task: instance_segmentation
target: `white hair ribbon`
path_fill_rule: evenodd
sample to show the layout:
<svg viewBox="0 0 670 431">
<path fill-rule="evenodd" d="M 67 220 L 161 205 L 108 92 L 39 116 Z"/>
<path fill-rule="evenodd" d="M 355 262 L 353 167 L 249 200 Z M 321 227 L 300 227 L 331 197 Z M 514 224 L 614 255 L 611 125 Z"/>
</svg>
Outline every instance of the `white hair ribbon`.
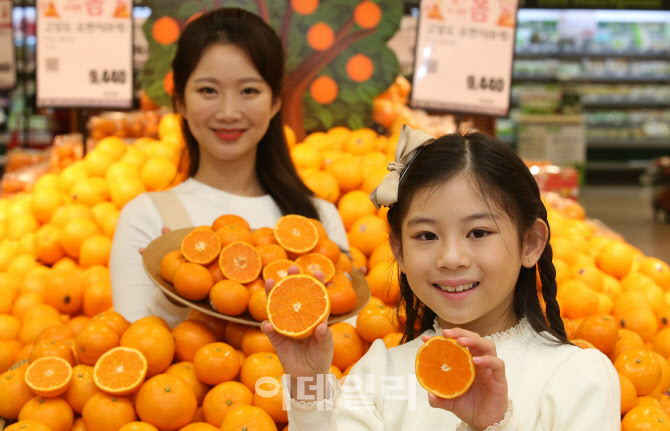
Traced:
<svg viewBox="0 0 670 431">
<path fill-rule="evenodd" d="M 421 147 L 431 143 L 435 140 L 432 136 L 425 132 L 420 130 L 414 130 L 405 124 L 402 127 L 398 140 L 395 156 L 395 161 L 388 164 L 387 168 L 389 172 L 372 192 L 370 198 L 375 207 L 385 206 L 389 207 L 398 201 L 398 187 L 403 174 Z"/>
</svg>

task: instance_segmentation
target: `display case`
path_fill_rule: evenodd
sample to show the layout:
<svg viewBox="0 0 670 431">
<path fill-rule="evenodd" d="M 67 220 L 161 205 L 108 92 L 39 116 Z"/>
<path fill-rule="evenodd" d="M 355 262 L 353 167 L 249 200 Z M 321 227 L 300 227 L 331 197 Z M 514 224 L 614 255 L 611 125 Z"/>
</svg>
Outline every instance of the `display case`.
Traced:
<svg viewBox="0 0 670 431">
<path fill-rule="evenodd" d="M 520 9 L 518 13 L 513 78 L 513 90 L 512 103 L 515 108 L 509 119 L 500 121 L 499 129 L 502 140 L 516 141 L 516 117 L 521 114 L 573 114 L 580 110 L 584 116 L 587 162 L 587 172 L 613 171 L 622 173 L 643 170 L 653 158 L 670 152 L 670 25 L 669 11 Z"/>
</svg>

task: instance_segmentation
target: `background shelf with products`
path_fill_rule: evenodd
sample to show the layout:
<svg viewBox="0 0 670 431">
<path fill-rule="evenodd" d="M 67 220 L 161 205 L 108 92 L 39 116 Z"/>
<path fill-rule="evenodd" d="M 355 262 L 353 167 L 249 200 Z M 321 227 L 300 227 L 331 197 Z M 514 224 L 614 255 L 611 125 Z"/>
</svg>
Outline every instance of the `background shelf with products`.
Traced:
<svg viewBox="0 0 670 431">
<path fill-rule="evenodd" d="M 670 153 L 670 44 L 670 11 L 520 9 L 518 15 L 513 76 L 512 112 L 508 118 L 498 120 L 499 139 L 514 143 L 517 137 L 517 117 L 522 114 L 574 114 L 577 110 L 584 115 L 587 156 L 586 171 L 599 175 L 607 170 L 635 175 L 645 168 L 651 158 Z"/>
</svg>

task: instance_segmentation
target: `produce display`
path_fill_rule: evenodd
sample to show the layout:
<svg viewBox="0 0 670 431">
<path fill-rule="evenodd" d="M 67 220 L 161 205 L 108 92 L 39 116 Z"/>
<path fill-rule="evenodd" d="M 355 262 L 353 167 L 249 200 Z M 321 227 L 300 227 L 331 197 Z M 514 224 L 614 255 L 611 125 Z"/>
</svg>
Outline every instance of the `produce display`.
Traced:
<svg viewBox="0 0 670 431">
<path fill-rule="evenodd" d="M 0 199 L 0 416 L 9 430 L 34 429 L 57 431 L 82 430 L 176 430 L 231 429 L 252 417 L 266 430 L 287 429 L 281 390 L 266 398 L 258 393 L 269 383 L 255 384 L 263 377 L 278 377 L 283 371 L 270 343 L 257 326 L 247 326 L 192 311 L 189 319 L 172 328 L 155 315 L 130 323 L 113 310 L 107 263 L 118 212 L 131 199 L 145 191 L 166 189 L 186 178 L 183 167 L 184 147 L 177 114 L 163 114 L 158 124 L 157 138 L 141 137 L 127 141 L 115 136 L 104 137 L 82 158 L 38 177 L 28 190 Z M 332 314 L 344 309 L 347 273 L 364 266 L 372 297 L 356 318 L 355 326 L 343 321 L 331 325 L 335 345 L 331 373 L 343 377 L 375 340 L 382 339 L 388 348 L 400 343 L 403 319 L 393 309 L 399 295 L 397 273 L 387 241 L 385 209 L 377 210 L 367 196 L 383 177 L 395 151 L 395 139 L 365 128 L 356 130 L 337 127 L 324 132 L 311 133 L 299 144 L 286 129 L 292 156 L 301 177 L 318 196 L 336 204 L 348 233 L 351 255 L 336 254 L 332 247 L 319 248 L 319 235 L 307 245 L 289 241 L 273 226 L 247 233 L 247 241 L 223 245 L 222 237 L 244 234 L 237 228 L 226 229 L 231 220 L 222 220 L 220 225 L 196 229 L 180 249 L 165 257 L 165 278 L 182 287 L 185 294 L 201 296 L 203 291 L 178 270 L 184 265 L 198 265 L 198 273 L 215 281 L 220 274 L 245 288 L 222 286 L 221 296 L 241 294 L 245 301 L 217 301 L 214 286 L 207 292 L 213 303 L 242 304 L 258 320 L 265 319 L 265 298 L 260 279 L 283 276 L 282 255 L 298 263 L 297 255 L 319 251 L 335 269 L 326 285 Z M 670 424 L 670 268 L 667 263 L 644 254 L 598 223 L 588 219 L 577 201 L 546 194 L 558 287 L 558 299 L 569 338 L 582 347 L 599 349 L 611 359 L 621 378 L 623 430 L 652 429 L 659 423 Z M 223 256 L 226 247 L 237 246 L 255 249 L 261 262 L 251 274 L 237 273 L 234 262 Z M 434 388 L 441 393 L 457 394 L 462 388 Z M 219 250 L 213 253 L 208 244 L 219 241 Z"/>
</svg>

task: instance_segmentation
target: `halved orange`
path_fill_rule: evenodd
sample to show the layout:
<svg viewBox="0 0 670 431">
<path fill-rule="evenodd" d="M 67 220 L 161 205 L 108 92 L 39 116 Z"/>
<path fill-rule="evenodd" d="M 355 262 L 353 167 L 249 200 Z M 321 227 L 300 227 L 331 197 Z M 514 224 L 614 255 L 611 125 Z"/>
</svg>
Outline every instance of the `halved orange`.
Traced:
<svg viewBox="0 0 670 431">
<path fill-rule="evenodd" d="M 475 371 L 473 360 L 469 350 L 459 345 L 455 340 L 440 336 L 436 336 L 424 343 L 417 352 L 415 363 L 415 370 L 418 381 L 424 389 L 442 398 L 452 399 L 464 394 L 470 387 L 474 381 Z"/>
<path fill-rule="evenodd" d="M 229 279 L 242 284 L 245 284 L 255 280 L 260 275 L 262 267 L 262 262 L 259 254 L 255 247 L 248 243 L 242 242 L 234 242 L 222 248 L 219 258 L 219 266 L 224 276 Z"/>
<path fill-rule="evenodd" d="M 218 236 L 212 231 L 208 229 L 194 229 L 185 236 L 181 242 L 181 252 L 185 259 L 190 262 L 206 265 L 214 261 L 218 255 L 221 249 L 221 242 Z"/>
<path fill-rule="evenodd" d="M 267 311 L 268 319 L 276 331 L 284 335 L 294 338 L 304 338 L 310 336 L 318 324 L 326 320 L 330 312 L 330 302 L 326 287 L 318 280 L 310 275 L 304 274 L 297 274 L 288 276 L 278 281 L 269 294 L 267 300 Z"/>
<path fill-rule="evenodd" d="M 289 275 L 287 270 L 292 266 L 296 265 L 296 263 L 289 259 L 280 259 L 274 261 L 263 267 L 262 274 L 263 280 L 274 279 L 272 280 L 278 281 L 283 278 Z"/>
<path fill-rule="evenodd" d="M 304 254 L 310 252 L 317 244 L 319 237 L 318 231 L 314 224 L 306 217 L 295 214 L 290 214 L 281 217 L 275 225 L 274 230 L 275 240 L 288 251 L 298 254 Z"/>
<path fill-rule="evenodd" d="M 25 376 L 25 381 L 28 386 L 36 395 L 44 397 L 56 397 L 67 391 L 71 385 L 72 379 L 72 366 L 68 361 L 60 357 L 52 356 L 38 358 L 28 366 Z"/>
<path fill-rule="evenodd" d="M 130 394 L 138 389 L 144 381 L 148 367 L 148 363 L 143 353 L 135 348 L 119 346 L 111 349 L 106 352 L 97 360 L 93 370 L 93 376 L 94 382 L 99 389 L 110 394 L 117 395 L 126 395 Z"/>
<path fill-rule="evenodd" d="M 322 254 L 316 253 L 307 253 L 309 254 L 302 255 L 297 258 L 295 262 L 301 270 L 302 273 L 313 275 L 317 271 L 321 271 L 324 276 L 324 284 L 327 284 L 333 277 L 336 271 L 335 266 L 331 260 Z"/>
</svg>

